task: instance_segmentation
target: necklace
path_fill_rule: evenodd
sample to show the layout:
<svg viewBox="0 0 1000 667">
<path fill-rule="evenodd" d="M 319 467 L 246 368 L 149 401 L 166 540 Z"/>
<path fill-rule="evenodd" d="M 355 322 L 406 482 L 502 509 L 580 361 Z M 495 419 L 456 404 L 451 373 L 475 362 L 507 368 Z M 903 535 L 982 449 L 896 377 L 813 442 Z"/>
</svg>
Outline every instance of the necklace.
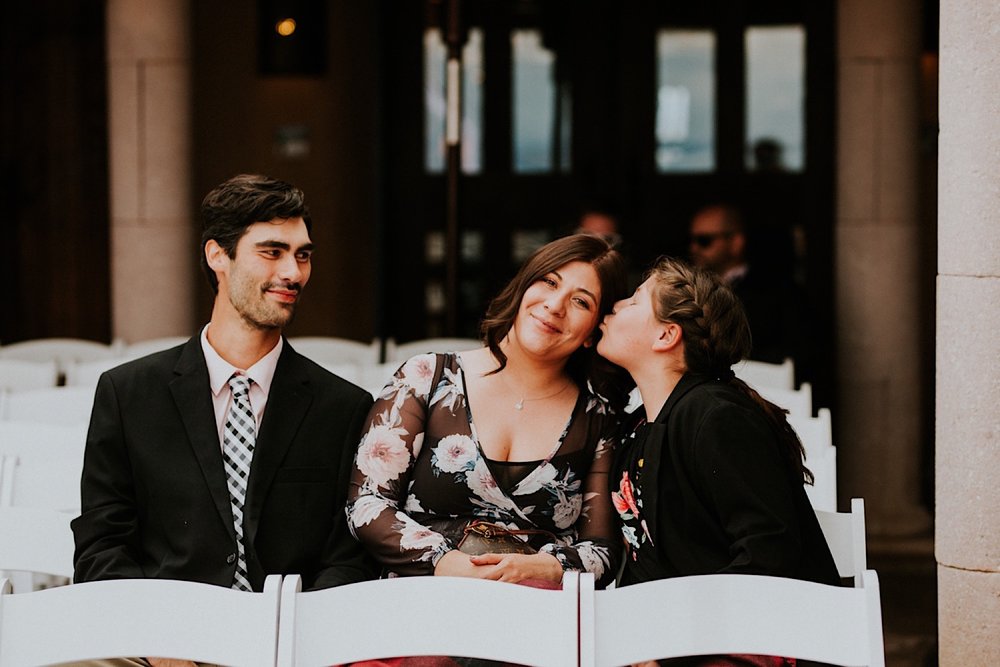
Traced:
<svg viewBox="0 0 1000 667">
<path fill-rule="evenodd" d="M 572 384 L 572 380 L 567 380 L 559 389 L 546 395 L 531 398 L 527 398 L 521 393 L 516 391 L 507 380 L 503 372 L 499 373 L 504 384 L 510 392 L 518 396 L 518 400 L 514 403 L 514 408 L 519 411 L 523 410 L 525 402 L 539 401 L 555 397 L 563 392 Z"/>
</svg>

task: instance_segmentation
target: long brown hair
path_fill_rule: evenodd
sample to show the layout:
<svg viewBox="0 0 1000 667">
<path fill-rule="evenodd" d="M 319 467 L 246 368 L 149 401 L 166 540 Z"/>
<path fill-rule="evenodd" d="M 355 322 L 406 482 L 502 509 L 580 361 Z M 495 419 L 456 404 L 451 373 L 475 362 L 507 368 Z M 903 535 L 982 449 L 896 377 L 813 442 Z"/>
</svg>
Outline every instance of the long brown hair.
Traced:
<svg viewBox="0 0 1000 667">
<path fill-rule="evenodd" d="M 685 348 L 685 364 L 688 372 L 716 377 L 739 389 L 759 406 L 777 434 L 783 456 L 791 466 L 791 471 L 808 483 L 813 483 L 813 475 L 804 464 L 804 447 L 787 420 L 787 411 L 763 398 L 758 392 L 734 375 L 731 367 L 748 356 L 751 348 L 751 333 L 743 306 L 736 295 L 713 273 L 692 267 L 674 258 L 661 258 L 648 273 L 652 280 L 651 295 L 654 312 L 659 321 L 675 323 L 681 327 Z"/>
<path fill-rule="evenodd" d="M 554 240 L 535 251 L 524 263 L 513 278 L 490 303 L 481 325 L 482 338 L 499 363 L 498 372 L 506 367 L 507 357 L 500 348 L 500 343 L 509 332 L 516 318 L 523 296 L 529 287 L 548 274 L 571 262 L 578 261 L 590 264 L 596 271 L 601 287 L 600 302 L 598 306 L 597 323 L 610 311 L 613 304 L 626 295 L 626 270 L 623 258 L 606 240 L 592 235 L 577 234 Z M 595 324 L 591 347 L 582 346 L 571 355 L 566 366 L 567 373 L 583 391 L 589 382 L 593 390 L 608 400 L 615 410 L 623 409 L 629 385 L 628 375 L 622 369 L 596 354 L 596 343 L 600 333 Z"/>
</svg>

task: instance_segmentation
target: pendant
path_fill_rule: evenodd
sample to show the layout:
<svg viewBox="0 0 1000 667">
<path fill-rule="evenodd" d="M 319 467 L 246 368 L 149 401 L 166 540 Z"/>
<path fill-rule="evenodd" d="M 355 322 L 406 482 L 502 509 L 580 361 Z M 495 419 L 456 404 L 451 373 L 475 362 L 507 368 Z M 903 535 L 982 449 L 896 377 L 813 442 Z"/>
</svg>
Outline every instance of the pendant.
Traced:
<svg viewBox="0 0 1000 667">
<path fill-rule="evenodd" d="M 515 409 L 519 410 L 519 411 L 523 409 L 524 401 L 523 396 L 521 399 L 517 401 L 514 405 Z"/>
</svg>

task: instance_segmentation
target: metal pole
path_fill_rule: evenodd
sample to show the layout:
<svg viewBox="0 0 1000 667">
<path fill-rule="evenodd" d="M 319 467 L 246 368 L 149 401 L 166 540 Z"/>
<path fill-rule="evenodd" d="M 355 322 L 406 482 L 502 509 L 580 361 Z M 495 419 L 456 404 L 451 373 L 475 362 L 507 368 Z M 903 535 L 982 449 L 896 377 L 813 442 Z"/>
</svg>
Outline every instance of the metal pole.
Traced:
<svg viewBox="0 0 1000 667">
<path fill-rule="evenodd" d="M 447 336 L 458 336 L 459 227 L 459 179 L 461 171 L 461 58 L 463 39 L 460 17 L 460 0 L 448 0 L 446 20 L 447 69 L 446 152 L 446 276 L 445 280 L 446 314 L 445 330 Z"/>
</svg>

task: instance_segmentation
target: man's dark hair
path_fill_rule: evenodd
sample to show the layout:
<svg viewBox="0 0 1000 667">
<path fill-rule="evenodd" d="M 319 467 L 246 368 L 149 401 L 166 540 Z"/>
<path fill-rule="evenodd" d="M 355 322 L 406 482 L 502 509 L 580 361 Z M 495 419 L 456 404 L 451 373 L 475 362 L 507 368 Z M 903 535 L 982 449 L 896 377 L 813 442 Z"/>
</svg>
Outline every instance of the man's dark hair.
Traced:
<svg viewBox="0 0 1000 667">
<path fill-rule="evenodd" d="M 207 194 L 201 205 L 202 228 L 201 245 L 201 263 L 214 293 L 218 293 L 218 280 L 213 270 L 208 265 L 204 252 L 205 244 L 210 240 L 215 240 L 231 260 L 235 258 L 237 243 L 250 225 L 260 222 L 268 222 L 276 218 L 284 219 L 302 217 L 310 234 L 312 221 L 302 191 L 288 183 L 265 176 L 253 174 L 240 174 L 224 182 Z"/>
</svg>

